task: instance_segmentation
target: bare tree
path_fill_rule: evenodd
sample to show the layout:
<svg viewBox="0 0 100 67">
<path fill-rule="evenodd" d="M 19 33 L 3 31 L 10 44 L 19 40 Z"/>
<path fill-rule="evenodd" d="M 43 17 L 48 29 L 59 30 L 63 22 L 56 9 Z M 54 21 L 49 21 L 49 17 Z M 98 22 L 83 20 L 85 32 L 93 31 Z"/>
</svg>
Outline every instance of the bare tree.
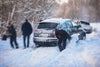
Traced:
<svg viewBox="0 0 100 67">
<path fill-rule="evenodd" d="M 35 28 L 38 24 L 39 20 L 48 18 L 53 17 L 52 11 L 54 7 L 56 4 L 55 0 L 4 0 L 0 1 L 0 3 L 2 3 L 1 7 L 0 5 L 0 9 L 3 11 L 0 12 L 1 16 L 0 19 L 1 17 L 4 23 L 4 24 L 8 24 L 4 22 L 6 22 L 9 21 L 7 20 L 12 21 L 12 23 L 16 26 L 17 30 L 18 32 L 19 30 L 18 34 L 22 33 L 21 32 L 21 30 L 20 29 L 22 24 L 26 18 L 30 20 L 28 21 L 30 21 L 33 26 L 34 24 L 33 28 Z M 9 15 L 10 15 L 10 19 L 9 19 Z M 6 6 L 6 8 L 3 7 Z M 6 14 L 6 15 L 3 14 L 7 13 Z"/>
</svg>

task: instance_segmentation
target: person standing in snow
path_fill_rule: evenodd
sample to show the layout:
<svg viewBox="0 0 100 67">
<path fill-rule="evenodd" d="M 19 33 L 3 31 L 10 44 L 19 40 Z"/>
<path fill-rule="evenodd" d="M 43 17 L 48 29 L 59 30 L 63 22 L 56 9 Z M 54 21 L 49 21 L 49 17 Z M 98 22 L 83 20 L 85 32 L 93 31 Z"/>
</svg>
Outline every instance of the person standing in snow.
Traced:
<svg viewBox="0 0 100 67">
<path fill-rule="evenodd" d="M 69 34 L 65 31 L 61 29 L 61 30 L 56 29 L 55 32 L 55 34 L 58 40 L 58 46 L 60 51 L 64 50 L 66 47 L 66 43 L 67 37 L 69 41 L 71 38 Z"/>
<path fill-rule="evenodd" d="M 23 38 L 24 46 L 24 50 L 27 46 L 28 49 L 29 46 L 29 43 L 30 35 L 32 32 L 32 27 L 30 23 L 29 23 L 27 19 L 26 19 L 22 26 L 21 31 L 22 29 Z M 26 37 L 27 39 L 27 45 L 26 44 Z"/>
<path fill-rule="evenodd" d="M 14 48 L 14 44 L 12 43 L 15 43 L 16 49 L 20 48 L 18 46 L 18 44 L 16 40 L 16 31 L 13 25 L 14 24 L 9 23 L 7 27 L 9 29 L 7 30 L 9 35 L 8 37 L 10 37 L 10 44 L 12 48 Z"/>
</svg>

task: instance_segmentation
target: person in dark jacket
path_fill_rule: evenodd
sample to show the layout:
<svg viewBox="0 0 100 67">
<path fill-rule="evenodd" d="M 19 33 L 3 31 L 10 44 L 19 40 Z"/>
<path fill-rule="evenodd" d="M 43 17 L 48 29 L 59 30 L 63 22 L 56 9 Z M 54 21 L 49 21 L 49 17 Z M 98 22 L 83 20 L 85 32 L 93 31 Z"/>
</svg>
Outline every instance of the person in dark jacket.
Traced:
<svg viewBox="0 0 100 67">
<path fill-rule="evenodd" d="M 24 44 L 24 48 L 29 47 L 29 43 L 30 35 L 32 32 L 32 27 L 30 23 L 29 23 L 27 19 L 26 19 L 22 26 L 21 31 L 22 29 L 23 38 Z M 26 44 L 26 37 L 27 39 L 27 47 Z"/>
<path fill-rule="evenodd" d="M 18 47 L 19 49 L 18 44 L 16 40 L 16 31 L 13 25 L 14 24 L 9 23 L 7 27 L 9 29 L 7 30 L 9 34 L 11 47 L 14 48 L 14 44 L 13 44 L 14 42 L 17 50 Z"/>
<path fill-rule="evenodd" d="M 55 34 L 58 40 L 58 46 L 60 51 L 64 50 L 66 47 L 66 42 L 67 38 L 69 41 L 71 38 L 69 34 L 65 31 L 61 29 L 61 30 L 56 29 L 55 32 Z"/>
</svg>

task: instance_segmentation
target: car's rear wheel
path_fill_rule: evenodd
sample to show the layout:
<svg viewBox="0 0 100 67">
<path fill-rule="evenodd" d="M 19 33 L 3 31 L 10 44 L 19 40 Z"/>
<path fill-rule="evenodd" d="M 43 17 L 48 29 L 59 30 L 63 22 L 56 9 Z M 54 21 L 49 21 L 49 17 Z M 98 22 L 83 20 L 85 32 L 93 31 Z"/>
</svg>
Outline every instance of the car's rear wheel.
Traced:
<svg viewBox="0 0 100 67">
<path fill-rule="evenodd" d="M 84 37 L 83 35 L 83 40 L 87 39 L 86 38 L 86 34 Z"/>
<path fill-rule="evenodd" d="M 84 32 L 82 33 L 83 37 L 83 41 L 84 40 L 86 39 L 86 32 Z"/>
<path fill-rule="evenodd" d="M 36 49 L 37 48 L 41 46 L 40 44 L 36 43 L 35 44 Z"/>
</svg>

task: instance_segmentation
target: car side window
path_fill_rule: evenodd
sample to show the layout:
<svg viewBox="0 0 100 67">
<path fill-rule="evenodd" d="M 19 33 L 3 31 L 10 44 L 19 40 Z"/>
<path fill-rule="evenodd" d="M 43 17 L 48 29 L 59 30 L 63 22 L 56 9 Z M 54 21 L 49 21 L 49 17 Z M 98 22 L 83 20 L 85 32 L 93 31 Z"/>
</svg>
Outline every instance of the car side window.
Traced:
<svg viewBox="0 0 100 67">
<path fill-rule="evenodd" d="M 66 24 L 64 22 L 61 26 L 64 28 L 66 28 Z"/>
<path fill-rule="evenodd" d="M 72 25 L 71 21 L 66 21 L 66 26 L 67 28 L 71 28 L 72 26 Z"/>
<path fill-rule="evenodd" d="M 78 26 L 76 22 L 72 21 L 72 23 L 73 27 Z"/>
</svg>

